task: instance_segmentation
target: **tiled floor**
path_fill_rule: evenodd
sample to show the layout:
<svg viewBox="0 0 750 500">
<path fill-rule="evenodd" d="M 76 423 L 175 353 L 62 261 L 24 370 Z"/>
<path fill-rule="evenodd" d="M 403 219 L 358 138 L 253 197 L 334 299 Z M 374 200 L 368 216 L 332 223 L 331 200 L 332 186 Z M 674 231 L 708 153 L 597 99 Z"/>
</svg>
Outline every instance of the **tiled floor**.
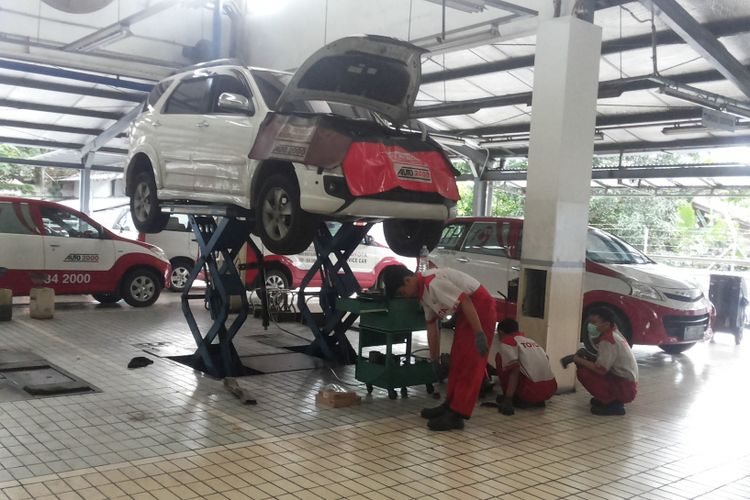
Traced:
<svg viewBox="0 0 750 500">
<path fill-rule="evenodd" d="M 681 356 L 669 356 L 654 348 L 636 348 L 641 374 L 641 391 L 625 417 L 593 417 L 588 411 L 588 395 L 583 392 L 555 397 L 545 410 L 519 410 L 514 417 L 503 417 L 495 409 L 478 408 L 464 431 L 431 433 L 417 413 L 421 407 L 437 403 L 420 387 L 411 388 L 407 399 L 390 400 L 378 389 L 358 407 L 334 409 L 316 407 L 313 396 L 322 385 L 337 380 L 327 368 L 249 377 L 258 405 L 243 406 L 216 381 L 170 360 L 154 358 L 154 365 L 130 371 L 126 366 L 131 357 L 145 354 L 132 344 L 166 341 L 178 346 L 192 343 L 174 296 L 166 296 L 150 309 L 138 310 L 126 306 L 103 308 L 90 303 L 60 306 L 53 321 L 30 320 L 24 307 L 15 307 L 13 322 L 0 324 L 1 349 L 30 350 L 99 388 L 100 393 L 0 403 L 0 498 L 139 498 L 325 498 L 638 498 L 661 499 L 702 498 L 729 499 L 750 498 L 750 409 L 747 385 L 750 381 L 750 354 L 746 346 L 735 347 L 732 336 L 721 334 L 713 344 L 700 345 Z M 264 343 L 272 334 L 283 341 L 283 332 L 259 329 L 258 320 L 251 320 L 241 333 L 242 342 L 251 342 L 254 335 L 263 335 L 257 345 L 273 353 L 275 348 Z M 352 368 L 337 369 L 340 378 L 353 383 Z"/>
</svg>

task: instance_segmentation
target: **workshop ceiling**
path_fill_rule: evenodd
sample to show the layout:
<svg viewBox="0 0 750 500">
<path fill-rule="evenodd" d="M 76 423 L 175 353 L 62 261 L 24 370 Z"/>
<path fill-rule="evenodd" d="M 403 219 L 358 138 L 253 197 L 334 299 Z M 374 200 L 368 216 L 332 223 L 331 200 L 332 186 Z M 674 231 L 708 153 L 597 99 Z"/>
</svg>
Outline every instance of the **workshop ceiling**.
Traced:
<svg viewBox="0 0 750 500">
<path fill-rule="evenodd" d="M 99 1 L 77 2 L 46 0 L 0 0 L 0 143 L 37 146 L 57 153 L 46 153 L 38 162 L 59 166 L 80 164 L 81 155 L 104 130 L 112 132 L 95 146 L 102 152 L 94 156 L 94 167 L 120 168 L 127 146 L 123 116 L 138 106 L 155 81 L 210 54 L 213 31 L 213 3 L 202 0 L 126 0 Z M 407 38 L 431 51 L 423 61 L 423 83 L 418 97 L 416 113 L 423 125 L 446 138 L 492 160 L 527 154 L 537 12 L 551 9 L 552 0 L 448 0 L 444 12 L 441 0 L 378 0 L 365 4 L 343 0 L 304 0 L 306 9 L 299 9 L 300 0 L 223 0 L 221 55 L 232 52 L 253 64 L 291 69 L 305 53 L 353 30 Z M 654 16 L 647 1 L 594 0 L 594 22 L 604 29 L 595 149 L 603 154 L 750 145 L 750 2 L 743 0 L 655 0 Z M 713 121 L 704 121 L 705 108 L 730 112 L 734 130 L 720 130 Z M 695 177 L 697 185 L 711 184 L 710 175 Z M 294 26 L 306 28 L 297 37 L 288 36 Z M 274 13 L 260 12 L 265 4 L 275 6 Z M 731 183 L 750 184 L 740 176 Z"/>
</svg>

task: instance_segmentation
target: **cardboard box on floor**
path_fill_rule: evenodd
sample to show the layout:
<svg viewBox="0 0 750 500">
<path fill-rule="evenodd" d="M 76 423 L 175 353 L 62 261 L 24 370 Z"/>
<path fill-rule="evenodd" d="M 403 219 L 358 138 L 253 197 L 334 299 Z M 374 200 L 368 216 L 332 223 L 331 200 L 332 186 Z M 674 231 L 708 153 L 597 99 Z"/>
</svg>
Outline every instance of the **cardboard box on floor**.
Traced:
<svg viewBox="0 0 750 500">
<path fill-rule="evenodd" d="M 316 396 L 316 404 L 321 405 L 326 405 L 335 408 L 345 407 L 360 404 L 362 398 L 353 392 L 342 392 L 330 390 L 320 390 Z"/>
</svg>

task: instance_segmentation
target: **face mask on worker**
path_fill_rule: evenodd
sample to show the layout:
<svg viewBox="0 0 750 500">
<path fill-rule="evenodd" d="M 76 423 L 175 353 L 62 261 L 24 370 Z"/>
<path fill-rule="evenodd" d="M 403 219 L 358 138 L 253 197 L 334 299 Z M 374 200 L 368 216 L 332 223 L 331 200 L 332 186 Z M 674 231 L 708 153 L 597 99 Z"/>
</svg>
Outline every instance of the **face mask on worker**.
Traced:
<svg viewBox="0 0 750 500">
<path fill-rule="evenodd" d="M 587 327 L 587 331 L 589 338 L 593 340 L 594 339 L 598 337 L 601 333 L 594 324 L 588 322 Z"/>
</svg>

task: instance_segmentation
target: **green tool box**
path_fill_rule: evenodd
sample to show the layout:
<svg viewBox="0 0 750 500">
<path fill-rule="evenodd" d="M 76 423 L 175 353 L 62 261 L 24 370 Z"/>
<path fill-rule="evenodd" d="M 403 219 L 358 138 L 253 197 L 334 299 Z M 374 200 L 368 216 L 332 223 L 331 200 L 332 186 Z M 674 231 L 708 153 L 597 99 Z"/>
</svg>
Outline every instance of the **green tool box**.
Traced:
<svg viewBox="0 0 750 500">
<path fill-rule="evenodd" d="M 368 393 L 372 392 L 374 386 L 387 389 L 390 399 L 396 399 L 397 395 L 396 389 L 401 388 L 402 398 L 407 395 L 407 387 L 424 384 L 428 393 L 434 393 L 433 383 L 437 382 L 432 363 L 427 360 L 418 360 L 412 357 L 412 332 L 426 330 L 424 315 L 417 299 L 398 298 L 389 300 L 363 296 L 355 299 L 346 298 L 337 300 L 337 309 L 359 314 L 359 326 L 360 330 L 358 354 L 355 370 L 356 379 L 366 384 Z M 363 356 L 363 347 L 385 346 L 385 356 Z M 405 355 L 393 355 L 393 344 L 405 344 Z"/>
</svg>

